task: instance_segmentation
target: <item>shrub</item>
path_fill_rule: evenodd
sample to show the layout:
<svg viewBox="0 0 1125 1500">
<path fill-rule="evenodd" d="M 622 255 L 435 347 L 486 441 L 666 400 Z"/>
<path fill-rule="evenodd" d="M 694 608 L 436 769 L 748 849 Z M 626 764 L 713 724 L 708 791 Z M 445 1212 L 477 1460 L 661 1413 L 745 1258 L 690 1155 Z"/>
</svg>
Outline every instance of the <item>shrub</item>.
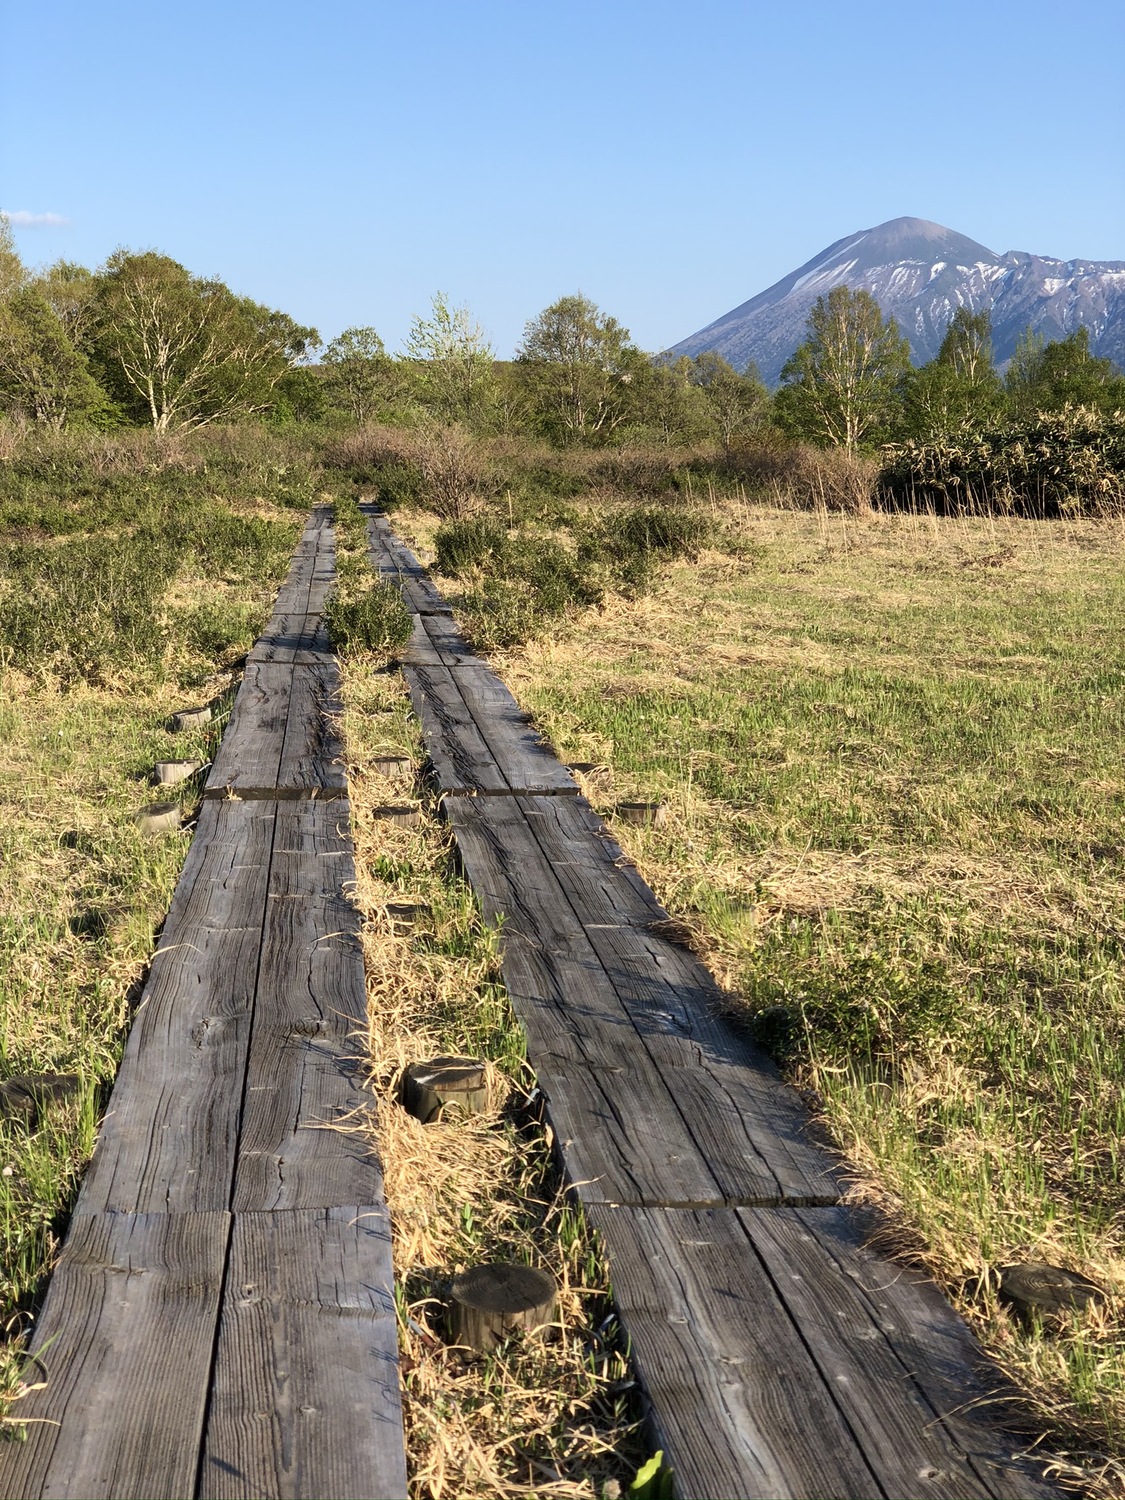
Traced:
<svg viewBox="0 0 1125 1500">
<path fill-rule="evenodd" d="M 12 663 L 31 673 L 51 672 L 66 683 L 82 678 L 96 683 L 123 669 L 142 665 L 154 667 L 162 656 L 165 640 L 159 609 L 161 597 L 176 570 L 179 550 L 174 546 L 153 546 L 151 537 L 122 539 L 103 535 L 46 547 L 33 545 L 9 548 L 5 561 L 10 587 L 0 606 L 0 636 Z"/>
<path fill-rule="evenodd" d="M 338 649 L 343 653 L 370 652 L 389 661 L 410 639 L 413 629 L 413 620 L 396 585 L 376 580 L 367 587 L 345 594 L 339 587 L 331 593 L 326 605 L 325 616 L 331 638 Z"/>
<path fill-rule="evenodd" d="M 228 600 L 216 600 L 202 603 L 181 613 L 179 632 L 188 648 L 211 660 L 218 660 L 230 653 L 249 649 L 256 637 L 259 621 L 259 612 L 254 608 Z"/>
<path fill-rule="evenodd" d="M 1125 412 L 1105 412 L 1090 407 L 1069 407 L 998 423 L 959 440 L 945 439 L 926 443 L 910 442 L 891 449 L 880 479 L 879 500 L 885 507 L 928 508 L 942 514 L 1000 513 L 1045 518 L 1077 515 L 1099 517 L 1125 514 Z"/>
<path fill-rule="evenodd" d="M 636 506 L 616 512 L 587 526 L 580 538 L 578 555 L 581 563 L 606 573 L 615 586 L 636 594 L 650 585 L 657 563 L 678 557 L 694 555 L 711 534 L 713 527 L 710 518 L 694 510 L 669 506 Z"/>
<path fill-rule="evenodd" d="M 436 566 L 440 573 L 455 577 L 486 564 L 488 560 L 502 553 L 508 541 L 507 530 L 498 519 L 490 516 L 481 516 L 476 518 L 442 523 L 435 534 Z"/>
<path fill-rule="evenodd" d="M 872 508 L 880 467 L 878 461 L 864 455 L 850 454 L 843 448 L 818 448 L 807 444 L 775 442 L 737 445 L 731 448 L 722 462 L 723 476 L 746 486 L 748 490 L 787 508 L 836 511 L 861 514 Z"/>
</svg>

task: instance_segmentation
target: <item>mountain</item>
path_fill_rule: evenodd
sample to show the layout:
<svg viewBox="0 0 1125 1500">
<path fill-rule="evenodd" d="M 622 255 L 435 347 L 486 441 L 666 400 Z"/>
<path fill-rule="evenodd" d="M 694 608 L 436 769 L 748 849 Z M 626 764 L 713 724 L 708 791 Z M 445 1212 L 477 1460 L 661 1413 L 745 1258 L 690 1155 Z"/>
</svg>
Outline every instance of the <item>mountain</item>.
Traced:
<svg viewBox="0 0 1125 1500">
<path fill-rule="evenodd" d="M 782 366 L 805 335 L 805 321 L 817 297 L 842 284 L 871 292 L 886 315 L 893 315 L 910 342 L 914 363 L 922 364 L 935 356 L 956 307 L 991 308 L 995 359 L 1001 367 L 1012 357 L 1018 337 L 1029 325 L 1049 340 L 1065 337 L 1081 325 L 1089 328 L 1092 351 L 1125 367 L 1125 261 L 1065 261 L 1014 251 L 999 255 L 963 235 L 927 220 L 903 217 L 845 237 L 766 290 L 673 347 L 673 356 L 715 350 L 741 371 L 752 360 L 770 386 L 777 384 Z"/>
</svg>

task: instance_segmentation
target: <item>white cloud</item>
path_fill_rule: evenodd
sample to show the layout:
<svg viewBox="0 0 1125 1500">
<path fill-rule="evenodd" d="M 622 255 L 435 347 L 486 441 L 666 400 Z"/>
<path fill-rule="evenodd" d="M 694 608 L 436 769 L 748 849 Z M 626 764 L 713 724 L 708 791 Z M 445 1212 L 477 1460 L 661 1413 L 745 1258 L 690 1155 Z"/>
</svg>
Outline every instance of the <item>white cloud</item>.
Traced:
<svg viewBox="0 0 1125 1500">
<path fill-rule="evenodd" d="M 52 212 L 35 213 L 26 210 L 6 211 L 0 210 L 0 216 L 15 228 L 48 228 L 66 226 L 71 222 L 68 218 Z"/>
</svg>

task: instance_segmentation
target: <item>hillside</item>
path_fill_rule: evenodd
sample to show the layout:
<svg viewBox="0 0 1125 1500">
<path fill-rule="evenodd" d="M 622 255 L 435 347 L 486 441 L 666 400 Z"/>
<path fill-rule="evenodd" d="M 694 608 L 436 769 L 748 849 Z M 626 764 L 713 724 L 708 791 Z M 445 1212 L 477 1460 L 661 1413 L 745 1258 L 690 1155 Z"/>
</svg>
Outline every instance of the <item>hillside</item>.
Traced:
<svg viewBox="0 0 1125 1500">
<path fill-rule="evenodd" d="M 840 285 L 871 291 L 885 313 L 894 316 L 909 339 L 914 363 L 924 363 L 936 354 L 949 321 L 958 306 L 992 309 L 996 361 L 1002 366 L 1010 359 L 1019 336 L 1029 325 L 1049 340 L 1065 337 L 1081 326 L 1089 327 L 1092 351 L 1125 367 L 1125 261 L 1060 260 L 1014 250 L 999 255 L 974 240 L 927 220 L 903 217 L 840 239 L 772 286 L 673 347 L 675 355 L 715 350 L 741 371 L 752 360 L 770 385 L 776 384 L 785 361 L 804 336 L 806 319 L 817 297 Z"/>
</svg>

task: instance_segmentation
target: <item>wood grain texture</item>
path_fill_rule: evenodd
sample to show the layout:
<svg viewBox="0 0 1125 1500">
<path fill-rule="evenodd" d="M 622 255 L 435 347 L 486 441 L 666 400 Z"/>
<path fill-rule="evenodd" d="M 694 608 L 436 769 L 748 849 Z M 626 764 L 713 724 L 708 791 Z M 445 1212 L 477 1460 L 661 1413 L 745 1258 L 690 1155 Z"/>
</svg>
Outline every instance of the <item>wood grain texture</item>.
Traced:
<svg viewBox="0 0 1125 1500">
<path fill-rule="evenodd" d="M 382 1199 L 382 1179 L 369 1128 L 372 1098 L 363 1091 L 366 1018 L 366 997 L 358 915 L 343 892 L 355 876 L 349 825 L 349 803 L 284 803 L 278 810 L 239 1141 L 233 1204 L 236 1211 L 327 1207 Z"/>
<path fill-rule="evenodd" d="M 360 1499 L 406 1496 L 389 1219 L 384 1206 L 239 1215 L 235 1221 L 199 1490 L 205 1500 L 247 1500 L 253 1497 Z"/>
<path fill-rule="evenodd" d="M 247 662 L 270 662 L 286 664 L 319 664 L 335 659 L 322 614 L 290 615 L 274 614 L 247 657 Z"/>
<path fill-rule="evenodd" d="M 492 671 L 483 666 L 462 665 L 455 670 L 455 679 L 464 701 L 508 787 L 515 792 L 554 793 L 576 797 L 578 789 L 574 780 L 533 726 L 509 690 Z"/>
<path fill-rule="evenodd" d="M 290 707 L 275 785 L 281 790 L 295 789 L 346 788 L 347 780 L 342 743 L 337 726 L 342 709 L 339 672 L 334 659 L 319 665 L 293 665 Z"/>
<path fill-rule="evenodd" d="M 820 1500 L 829 1497 L 941 1497 L 946 1500 L 1050 1495 L 1034 1473 L 1014 1459 L 1018 1442 L 1005 1443 L 993 1419 L 952 1417 L 935 1407 L 916 1375 L 917 1361 L 938 1352 L 930 1336 L 934 1319 L 945 1324 L 956 1343 L 966 1337 L 955 1316 L 929 1288 L 930 1326 L 921 1341 L 902 1323 L 916 1314 L 921 1291 L 914 1285 L 904 1304 L 897 1303 L 900 1272 L 883 1261 L 881 1305 L 866 1295 L 821 1252 L 793 1260 L 789 1252 L 807 1237 L 859 1250 L 843 1209 L 689 1210 L 592 1207 L 589 1213 L 609 1252 L 615 1299 L 630 1335 L 634 1360 L 652 1406 L 651 1423 L 683 1497 L 769 1497 L 773 1500 Z M 963 1346 L 954 1362 L 963 1376 L 971 1370 Z"/>
<path fill-rule="evenodd" d="M 33 1344 L 46 1374 L 46 1387 L 19 1402 L 19 1416 L 28 1423 L 26 1442 L 0 1442 L 0 1493 L 9 1500 L 51 1497 L 73 1500 L 147 1500 L 194 1495 L 230 1221 L 228 1213 L 83 1216 L 74 1220 L 37 1324 Z"/>
<path fill-rule="evenodd" d="M 528 824 L 652 1061 L 668 1082 L 721 1186 L 723 1202 L 746 1202 L 745 1162 L 760 1159 L 778 1183 L 781 1199 L 792 1204 L 835 1202 L 841 1187 L 826 1154 L 808 1137 L 806 1108 L 764 1053 L 720 1015 L 725 999 L 708 970 L 693 953 L 650 929 L 664 915 L 657 901 L 583 800 L 534 797 L 521 804 Z M 727 1161 L 738 1161 L 735 1176 L 727 1177 Z M 741 1139 L 742 1161 L 731 1149 Z"/>
<path fill-rule="evenodd" d="M 865 1245 L 859 1216 L 839 1207 L 776 1214 L 741 1209 L 737 1216 L 795 1325 L 799 1327 L 823 1376 L 888 1494 L 938 1494 L 950 1500 L 977 1493 L 1016 1498 L 1054 1494 L 1036 1467 L 1017 1458 L 1033 1434 L 1005 1432 L 996 1417 L 1010 1391 L 1001 1384 L 965 1325 L 922 1272 L 892 1263 Z"/>
<path fill-rule="evenodd" d="M 490 748 L 465 702 L 456 678 L 449 668 L 438 665 L 412 664 L 402 668 L 414 709 L 421 723 L 424 746 L 442 793 L 457 794 L 507 791 L 508 785 L 496 764 Z"/>
<path fill-rule="evenodd" d="M 204 805 L 195 840 L 133 1024 L 100 1136 L 76 1206 L 76 1213 L 224 1210 L 228 1208 L 266 903 L 276 807 L 266 803 L 216 802 Z"/>
<path fill-rule="evenodd" d="M 697 1021 L 706 1047 L 692 1035 L 698 1011 L 691 995 L 659 996 L 660 1005 L 632 1003 L 597 949 L 598 931 L 583 927 L 541 842 L 534 806 L 562 803 L 564 798 L 448 798 L 444 804 L 465 869 L 489 920 L 501 918 L 504 972 L 512 1003 L 528 1035 L 529 1050 L 571 1175 L 584 1201 L 695 1204 L 836 1201 L 840 1193 L 827 1157 L 806 1139 L 801 1104 L 750 1046 L 716 1023 Z M 701 1003 L 714 1004 L 713 989 Z"/>
<path fill-rule="evenodd" d="M 206 784 L 208 794 L 221 794 L 229 789 L 277 787 L 286 737 L 295 671 L 290 663 L 248 662 L 235 703 Z"/>
<path fill-rule="evenodd" d="M 415 614 L 451 614 L 450 608 L 413 552 L 395 536 L 385 516 L 374 506 L 369 504 L 359 506 L 367 518 L 371 560 L 384 580 L 395 582 L 402 590 L 407 607 Z"/>
</svg>

